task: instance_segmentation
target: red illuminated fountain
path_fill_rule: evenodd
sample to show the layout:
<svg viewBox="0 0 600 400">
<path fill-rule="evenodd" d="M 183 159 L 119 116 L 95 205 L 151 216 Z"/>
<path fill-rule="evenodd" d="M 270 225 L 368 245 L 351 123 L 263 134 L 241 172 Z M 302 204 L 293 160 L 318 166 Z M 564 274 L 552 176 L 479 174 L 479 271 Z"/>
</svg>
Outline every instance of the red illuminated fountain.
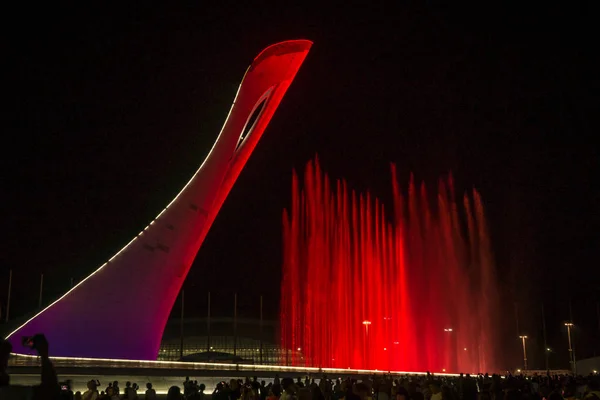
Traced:
<svg viewBox="0 0 600 400">
<path fill-rule="evenodd" d="M 344 180 L 331 181 L 316 161 L 307 163 L 302 188 L 296 174 L 293 175 L 291 209 L 283 212 L 283 239 L 284 251 L 281 305 L 281 342 L 287 351 L 283 363 L 324 367 L 383 370 L 387 371 L 484 372 L 493 370 L 495 337 L 492 322 L 497 294 L 488 233 L 481 198 L 477 191 L 464 195 L 462 207 L 456 204 L 452 176 L 440 179 L 436 195 L 427 193 L 424 183 L 417 187 L 412 176 L 405 194 L 398 183 L 395 165 L 391 166 L 394 205 L 392 212 L 369 193 L 351 191 Z"/>
</svg>

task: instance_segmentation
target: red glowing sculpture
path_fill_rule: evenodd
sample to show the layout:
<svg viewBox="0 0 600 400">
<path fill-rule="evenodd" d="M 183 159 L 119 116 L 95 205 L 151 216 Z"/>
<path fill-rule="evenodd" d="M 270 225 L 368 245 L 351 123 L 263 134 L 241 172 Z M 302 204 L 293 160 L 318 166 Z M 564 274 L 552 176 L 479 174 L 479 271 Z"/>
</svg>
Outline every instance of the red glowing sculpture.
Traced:
<svg viewBox="0 0 600 400">
<path fill-rule="evenodd" d="M 106 263 L 64 295 L 10 334 L 8 338 L 17 353 L 32 354 L 21 346 L 21 337 L 44 332 L 51 345 L 51 355 L 56 356 L 148 360 L 156 359 L 166 321 L 192 263 L 216 215 L 305 58 L 312 43 L 304 39 L 278 43 L 267 48 L 257 56 L 245 74 L 227 119 L 212 149 L 196 173 L 172 202 L 141 232 Z"/>
</svg>

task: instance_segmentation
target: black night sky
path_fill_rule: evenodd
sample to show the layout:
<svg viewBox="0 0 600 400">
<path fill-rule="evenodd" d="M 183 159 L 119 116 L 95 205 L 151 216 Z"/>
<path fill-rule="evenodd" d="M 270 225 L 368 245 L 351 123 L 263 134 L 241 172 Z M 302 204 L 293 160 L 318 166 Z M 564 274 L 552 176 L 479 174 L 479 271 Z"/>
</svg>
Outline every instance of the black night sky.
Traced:
<svg viewBox="0 0 600 400">
<path fill-rule="evenodd" d="M 566 333 L 562 328 L 572 302 L 578 358 L 600 354 L 600 328 L 595 304 L 600 300 L 598 152 L 593 143 L 599 99 L 595 9 L 573 1 L 560 7 L 456 8 L 429 1 L 414 7 L 296 7 L 289 5 L 273 8 L 239 5 L 232 9 L 213 1 L 208 5 L 180 9 L 150 8 L 22 10 L 4 14 L 4 90 L 2 248 L 0 255 L 0 299 L 4 321 L 9 269 L 13 270 L 12 318 L 31 312 L 37 308 L 40 272 L 45 276 L 44 300 L 49 301 L 69 289 L 70 279 L 81 280 L 121 248 L 167 205 L 200 165 L 220 130 L 245 69 L 260 50 L 276 41 L 304 38 L 314 41 L 312 50 L 225 203 L 197 257 L 185 285 L 189 316 L 204 316 L 207 291 L 213 292 L 214 314 L 231 314 L 233 292 L 240 292 L 240 315 L 257 316 L 259 294 L 264 294 L 267 318 L 277 318 L 281 261 L 281 212 L 290 202 L 291 173 L 317 154 L 332 177 L 346 178 L 352 188 L 371 191 L 387 203 L 391 197 L 389 162 L 396 162 L 405 181 L 411 173 L 433 186 L 440 175 L 452 171 L 459 189 L 479 188 L 487 210 L 504 298 L 496 316 L 504 336 L 509 367 L 521 354 L 515 324 L 514 302 L 519 304 L 521 330 L 530 334 L 531 363 L 542 368 L 541 302 L 546 303 L 549 344 L 556 352 L 554 366 L 567 366 Z"/>
</svg>

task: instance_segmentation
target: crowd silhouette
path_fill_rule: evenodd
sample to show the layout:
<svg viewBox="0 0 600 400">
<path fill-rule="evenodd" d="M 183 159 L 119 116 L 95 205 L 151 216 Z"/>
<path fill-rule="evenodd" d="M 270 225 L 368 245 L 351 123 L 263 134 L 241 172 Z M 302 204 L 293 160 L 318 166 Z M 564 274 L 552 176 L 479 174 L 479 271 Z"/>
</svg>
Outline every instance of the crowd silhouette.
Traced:
<svg viewBox="0 0 600 400">
<path fill-rule="evenodd" d="M 253 378 L 223 380 L 217 384 L 210 394 L 205 393 L 206 385 L 186 377 L 181 386 L 171 386 L 166 394 L 166 400 L 227 400 L 600 400 L 600 380 L 598 375 L 581 376 L 569 375 L 553 375 L 549 373 L 530 376 L 509 374 L 505 376 L 482 374 L 474 376 L 467 374 L 456 376 L 439 376 L 428 373 L 424 375 L 405 375 L 401 376 L 383 375 L 366 376 L 359 378 L 332 379 L 325 375 L 290 378 L 277 376 L 270 382 Z M 144 392 L 135 382 L 126 382 L 122 389 L 118 381 L 113 381 L 103 388 L 99 380 L 90 380 L 84 392 L 73 392 L 70 382 L 59 382 L 56 372 L 48 356 L 48 343 L 43 335 L 36 335 L 33 340 L 41 362 L 41 384 L 31 387 L 11 385 L 7 370 L 8 360 L 13 347 L 6 341 L 0 342 L 0 400 L 156 400 L 165 396 L 158 396 L 151 383 L 146 383 Z"/>
</svg>

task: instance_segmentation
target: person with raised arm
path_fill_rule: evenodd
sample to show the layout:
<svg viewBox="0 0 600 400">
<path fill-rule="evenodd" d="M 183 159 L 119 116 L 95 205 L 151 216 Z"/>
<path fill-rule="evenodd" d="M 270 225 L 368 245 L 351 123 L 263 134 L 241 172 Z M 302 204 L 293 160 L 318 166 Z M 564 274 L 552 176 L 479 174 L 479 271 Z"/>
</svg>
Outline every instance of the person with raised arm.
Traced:
<svg viewBox="0 0 600 400">
<path fill-rule="evenodd" d="M 8 364 L 8 360 L 12 351 L 12 346 L 8 341 L 2 340 L 0 343 L 0 399 L 5 400 L 52 400 L 59 399 L 60 395 L 60 388 L 55 370 L 49 358 L 49 346 L 45 336 L 40 333 L 32 337 L 24 338 L 23 342 L 37 351 L 41 362 L 41 384 L 32 387 L 24 386 L 10 385 L 10 378 L 7 371 Z"/>
</svg>

